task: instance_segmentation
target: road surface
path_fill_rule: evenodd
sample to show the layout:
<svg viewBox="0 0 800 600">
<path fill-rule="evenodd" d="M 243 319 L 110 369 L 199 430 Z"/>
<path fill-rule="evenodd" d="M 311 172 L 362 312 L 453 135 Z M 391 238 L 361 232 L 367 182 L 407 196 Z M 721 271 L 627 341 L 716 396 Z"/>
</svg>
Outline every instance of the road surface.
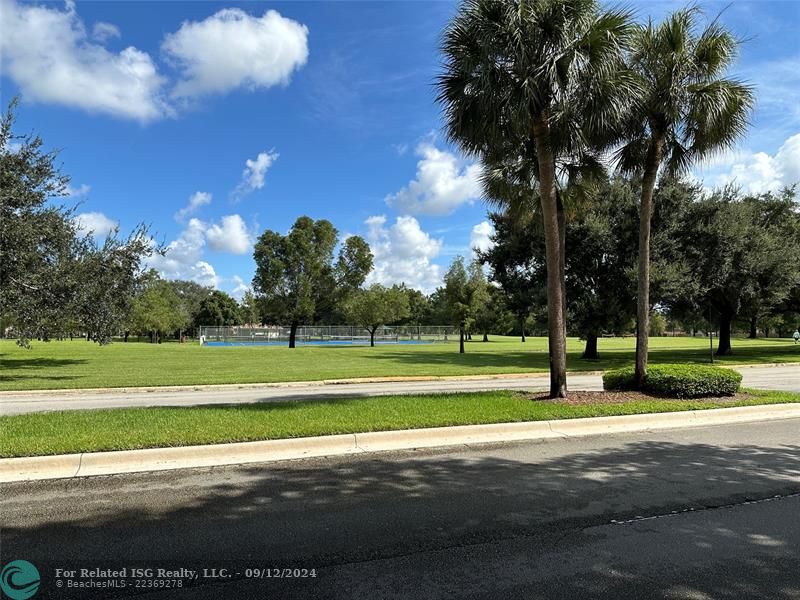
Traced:
<svg viewBox="0 0 800 600">
<path fill-rule="evenodd" d="M 204 389 L 177 391 L 124 392 L 111 390 L 104 392 L 56 391 L 48 394 L 0 393 L 0 415 L 7 415 L 46 411 L 150 406 L 190 406 L 212 404 L 228 404 L 361 397 L 403 393 L 461 392 L 503 389 L 542 391 L 549 389 L 549 381 L 546 375 L 505 378 L 480 378 L 453 380 L 390 382 L 392 383 L 361 383 L 328 385 L 296 384 L 291 387 L 271 387 L 231 389 Z M 747 387 L 800 392 L 800 364 L 781 367 L 751 367 L 740 369 L 744 376 L 743 385 Z M 570 388 L 576 390 L 602 390 L 602 381 L 600 375 L 570 374 L 568 381 Z"/>
<path fill-rule="evenodd" d="M 800 419 L 541 442 L 469 447 L 244 466 L 5 485 L 0 491 L 2 560 L 25 559 L 37 565 L 43 577 L 39 598 L 332 598 L 639 599 L 799 599 L 800 595 Z M 54 569 L 105 568 L 163 568 L 196 572 L 197 579 L 185 579 L 184 588 L 167 590 L 115 589 L 74 591 L 55 587 Z M 247 574 L 285 574 L 294 569 L 314 569 L 315 578 L 247 578 Z"/>
</svg>

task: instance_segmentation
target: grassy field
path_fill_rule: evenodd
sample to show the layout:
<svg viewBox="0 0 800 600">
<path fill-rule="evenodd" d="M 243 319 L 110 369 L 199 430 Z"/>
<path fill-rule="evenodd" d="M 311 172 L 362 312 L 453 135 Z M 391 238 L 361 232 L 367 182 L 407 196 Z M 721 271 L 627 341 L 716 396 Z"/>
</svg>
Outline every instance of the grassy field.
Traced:
<svg viewBox="0 0 800 600">
<path fill-rule="evenodd" d="M 200 347 L 197 343 L 179 344 L 116 343 L 103 347 L 85 341 L 35 342 L 30 350 L 17 347 L 13 341 L 0 340 L 0 390 L 149 386 L 295 381 L 386 376 L 457 375 L 546 372 L 548 368 L 547 343 L 546 338 L 530 338 L 523 344 L 516 338 L 495 337 L 488 343 L 476 341 L 467 344 L 467 353 L 460 356 L 456 343 L 367 347 L 302 347 L 291 350 L 285 347 Z M 800 362 L 800 346 L 786 339 L 738 339 L 733 342 L 735 354 L 719 362 L 730 364 Z M 633 363 L 634 339 L 611 338 L 599 340 L 601 359 L 596 361 L 581 360 L 583 343 L 572 337 L 568 342 L 568 369 L 575 371 L 604 369 Z M 651 342 L 651 360 L 655 363 L 678 362 L 709 362 L 708 340 L 701 338 L 653 338 Z"/>
<path fill-rule="evenodd" d="M 546 401 L 534 401 L 522 394 L 509 391 L 476 393 L 363 398 L 294 403 L 180 408 L 151 408 L 56 412 L 0 417 L 0 456 L 8 457 L 220 443 L 427 427 L 544 420 L 690 410 L 769 403 L 800 402 L 800 394 L 773 392 L 752 392 L 754 397 L 727 401 L 650 399 L 617 404 L 575 405 Z"/>
</svg>

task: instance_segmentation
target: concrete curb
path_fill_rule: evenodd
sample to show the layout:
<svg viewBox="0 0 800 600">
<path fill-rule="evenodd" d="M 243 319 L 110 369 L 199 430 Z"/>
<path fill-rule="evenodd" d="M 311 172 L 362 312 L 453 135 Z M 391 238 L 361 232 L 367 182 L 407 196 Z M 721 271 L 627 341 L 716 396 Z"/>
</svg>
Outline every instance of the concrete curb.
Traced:
<svg viewBox="0 0 800 600">
<path fill-rule="evenodd" d="M 800 418 L 800 404 L 792 403 L 677 412 L 526 422 L 361 433 L 253 442 L 49 456 L 0 459 L 0 483 L 106 475 L 165 470 L 281 461 L 306 458 L 461 445 L 573 437 L 782 419 Z"/>
</svg>

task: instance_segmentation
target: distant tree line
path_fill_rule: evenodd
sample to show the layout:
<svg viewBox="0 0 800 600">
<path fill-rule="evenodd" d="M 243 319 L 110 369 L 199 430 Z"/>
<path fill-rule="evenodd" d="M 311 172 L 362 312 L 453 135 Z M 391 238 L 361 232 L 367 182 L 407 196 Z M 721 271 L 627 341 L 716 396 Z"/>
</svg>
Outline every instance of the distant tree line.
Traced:
<svg viewBox="0 0 800 600">
<path fill-rule="evenodd" d="M 661 22 L 636 20 L 630 10 L 604 6 L 597 0 L 462 0 L 441 37 L 442 69 L 435 83 L 447 139 L 482 165 L 484 197 L 494 206 L 495 246 L 470 263 L 456 259 L 441 286 L 428 297 L 404 288 L 363 288 L 373 264 L 368 245 L 356 235 L 341 240 L 331 222 L 300 217 L 287 235 L 266 230 L 255 245 L 254 297 L 237 313 L 291 326 L 290 347 L 300 323 L 328 323 L 348 319 L 373 332 L 384 322 L 426 319 L 460 325 L 462 337 L 514 328 L 547 327 L 551 398 L 566 397 L 566 335 L 572 331 L 587 339 L 586 358 L 596 357 L 598 336 L 631 331 L 636 335 L 635 384 L 641 388 L 647 375 L 649 336 L 666 328 L 719 329 L 718 354 L 732 353 L 731 332 L 744 324 L 750 335 L 796 327 L 798 304 L 798 215 L 794 189 L 752 196 L 730 187 L 708 194 L 683 179 L 698 162 L 736 146 L 747 130 L 756 96 L 754 88 L 730 75 L 741 42 L 715 18 L 704 23 L 700 9 L 692 5 L 668 14 Z M 172 288 L 141 273 L 142 258 L 158 250 L 143 226 L 125 238 L 114 232 L 100 245 L 76 229 L 69 210 L 51 202 L 65 193 L 68 179 L 59 173 L 37 136 L 12 137 L 12 110 L 3 121 L 0 256 L 0 319 L 14 326 L 22 342 L 32 337 L 49 338 L 77 328 L 99 343 L 106 343 L 115 329 L 147 330 L 157 339 L 162 326 L 196 322 L 157 301 Z M 230 304 L 220 299 L 208 316 L 224 322 L 231 315 Z"/>
<path fill-rule="evenodd" d="M 255 274 L 251 289 L 241 299 L 191 281 L 169 281 L 142 266 L 153 253 L 162 252 L 144 225 L 125 236 L 114 230 L 101 244 L 77 227 L 72 209 L 59 204 L 70 180 L 55 166 L 56 153 L 46 151 L 37 135 L 14 135 L 13 101 L 0 128 L 0 334 L 8 330 L 25 346 L 32 339 L 51 340 L 79 335 L 103 345 L 117 335 L 156 342 L 197 336 L 201 326 L 288 325 L 293 347 L 298 326 L 349 324 L 363 328 L 372 341 L 382 325 L 448 325 L 462 328 L 461 352 L 474 335 L 487 343 L 490 334 L 524 336 L 548 331 L 546 242 L 543 235 L 530 235 L 544 228 L 538 197 L 525 194 L 520 201 L 497 202 L 489 217 L 494 227 L 492 246 L 468 260 L 458 255 L 448 267 L 441 286 L 428 294 L 404 285 L 367 284 L 374 260 L 368 244 L 357 235 L 342 239 L 330 221 L 299 217 L 287 234 L 266 230 L 254 245 Z M 788 336 L 800 323 L 800 217 L 795 189 L 754 195 L 729 187 L 710 193 L 685 178 L 664 176 L 654 190 L 650 235 L 648 335 L 718 331 L 717 354 L 733 353 L 732 332 Z M 641 180 L 621 175 L 594 179 L 591 186 L 572 185 L 563 193 L 565 334 L 579 336 L 586 341 L 584 358 L 597 358 L 599 337 L 636 334 Z M 485 181 L 488 197 L 514 198 L 516 181 L 489 169 Z"/>
<path fill-rule="evenodd" d="M 697 332 L 719 331 L 716 354 L 732 354 L 731 333 L 737 328 L 755 338 L 758 332 L 788 335 L 800 324 L 800 243 L 800 212 L 794 187 L 775 194 L 746 195 L 732 186 L 708 194 L 699 185 L 678 178 L 665 178 L 656 189 L 651 235 L 649 335 L 663 335 L 667 329 L 692 335 Z M 623 177 L 597 183 L 585 205 L 575 208 L 566 223 L 565 266 L 567 333 L 586 339 L 584 358 L 598 358 L 597 339 L 602 336 L 634 334 L 636 330 L 636 253 L 639 222 L 638 206 L 639 182 Z M 542 237 L 528 235 L 531 228 L 541 228 L 540 218 L 534 210 L 523 213 L 518 208 L 489 214 L 495 230 L 493 247 L 479 255 L 490 270 L 490 279 L 501 288 L 507 306 L 519 324 L 543 322 L 546 290 L 546 258 Z"/>
</svg>

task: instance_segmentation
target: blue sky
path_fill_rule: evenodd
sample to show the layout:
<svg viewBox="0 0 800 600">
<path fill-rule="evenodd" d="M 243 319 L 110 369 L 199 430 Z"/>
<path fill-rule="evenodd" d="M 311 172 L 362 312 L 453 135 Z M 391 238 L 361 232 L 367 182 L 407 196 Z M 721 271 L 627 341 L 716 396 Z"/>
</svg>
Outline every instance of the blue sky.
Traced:
<svg viewBox="0 0 800 600">
<path fill-rule="evenodd" d="M 441 30 L 458 5 L 452 2 L 118 2 L 38 3 L 0 0 L 2 102 L 20 93 L 19 128 L 39 132 L 49 146 L 60 148 L 64 171 L 72 176 L 71 188 L 83 223 L 101 234 L 117 222 L 125 232 L 143 220 L 171 249 L 151 262 L 169 278 L 190 278 L 241 294 L 253 275 L 252 241 L 264 228 L 286 231 L 299 214 L 331 220 L 341 233 L 365 235 L 376 254 L 375 282 L 403 281 L 429 291 L 436 286 L 452 257 L 487 242 L 488 229 L 476 179 L 478 168 L 442 140 L 433 84 L 439 65 L 437 44 Z M 710 187 L 734 180 L 750 191 L 772 190 L 800 179 L 800 1 L 700 2 L 711 17 L 723 9 L 722 21 L 746 41 L 734 73 L 758 85 L 758 105 L 749 134 L 736 151 L 717 158 L 694 173 Z M 659 18 L 683 3 L 667 1 L 630 3 L 640 18 Z"/>
</svg>

